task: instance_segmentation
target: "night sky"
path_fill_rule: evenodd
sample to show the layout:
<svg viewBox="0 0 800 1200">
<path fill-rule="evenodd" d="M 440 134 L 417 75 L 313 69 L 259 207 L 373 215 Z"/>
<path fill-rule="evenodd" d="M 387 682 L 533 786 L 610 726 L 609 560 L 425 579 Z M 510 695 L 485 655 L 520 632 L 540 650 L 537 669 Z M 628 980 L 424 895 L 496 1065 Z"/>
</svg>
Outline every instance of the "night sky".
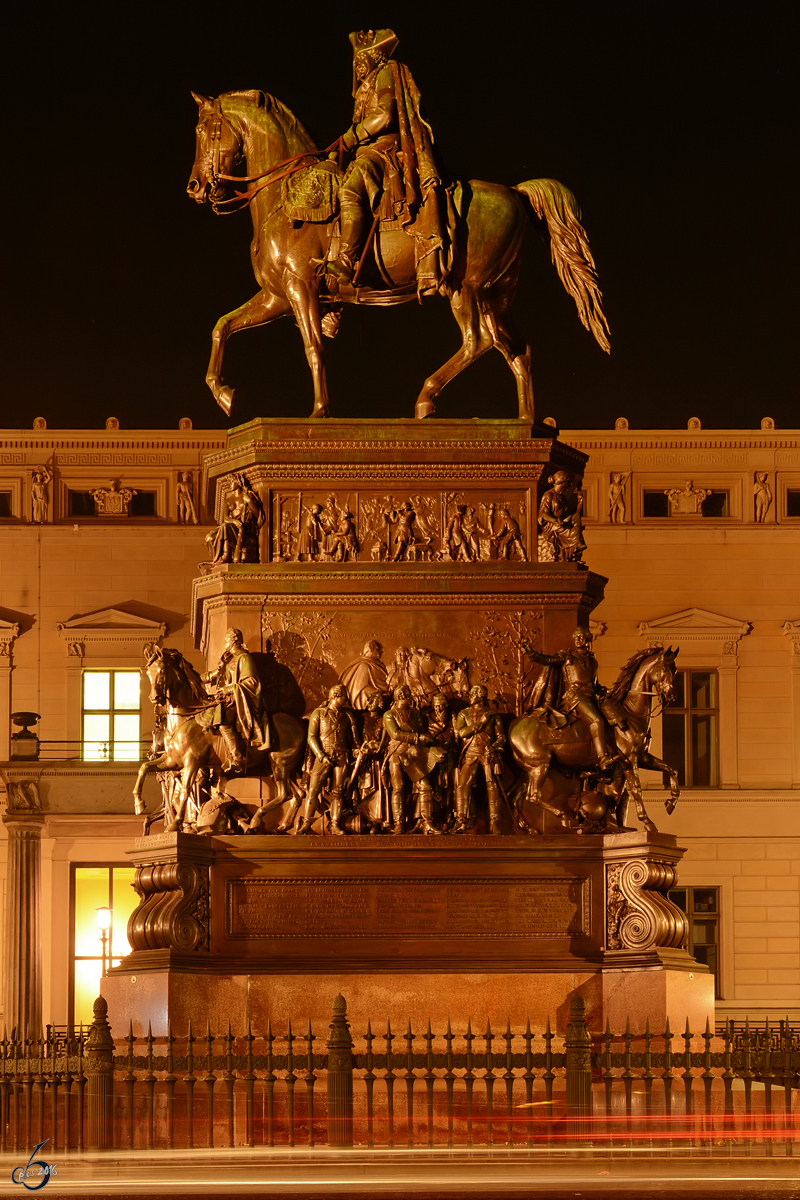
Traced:
<svg viewBox="0 0 800 1200">
<path fill-rule="evenodd" d="M 583 328 L 533 229 L 514 314 L 533 346 L 537 416 L 554 416 L 563 427 L 609 427 L 621 415 L 636 427 L 684 426 L 691 415 L 708 427 L 757 427 L 763 415 L 797 428 L 798 325 L 796 4 L 706 1 L 486 4 L 479 19 L 469 19 L 477 4 L 228 3 L 28 6 L 5 26 L 3 381 L 3 425 L 26 428 L 41 414 L 51 427 L 99 428 L 111 414 L 125 427 L 174 427 L 185 414 L 200 428 L 228 424 L 203 382 L 214 320 L 256 292 L 247 254 L 252 227 L 247 213 L 221 219 L 184 192 L 194 155 L 195 91 L 213 95 L 235 88 L 261 88 L 281 98 L 324 146 L 347 128 L 352 116 L 350 30 L 391 25 L 420 88 L 441 159 L 450 174 L 514 184 L 538 176 L 559 179 L 577 195 L 596 259 L 612 334 L 610 358 Z M 446 300 L 386 310 L 346 309 L 340 337 L 326 344 L 334 416 L 411 416 L 420 384 L 460 343 Z M 233 424 L 258 416 L 308 416 L 313 394 L 298 330 L 288 318 L 230 340 L 224 378 L 236 388 Z M 498 353 L 490 352 L 441 393 L 438 416 L 516 416 L 514 380 Z"/>
</svg>

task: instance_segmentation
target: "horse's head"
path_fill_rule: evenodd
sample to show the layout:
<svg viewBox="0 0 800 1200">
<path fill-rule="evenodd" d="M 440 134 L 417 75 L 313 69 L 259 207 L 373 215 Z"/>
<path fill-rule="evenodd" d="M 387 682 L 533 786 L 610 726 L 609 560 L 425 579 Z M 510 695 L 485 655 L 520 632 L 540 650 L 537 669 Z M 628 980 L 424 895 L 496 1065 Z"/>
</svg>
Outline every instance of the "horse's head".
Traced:
<svg viewBox="0 0 800 1200">
<path fill-rule="evenodd" d="M 166 704 L 167 699 L 166 676 L 163 652 L 157 645 L 151 645 L 145 648 L 145 672 L 150 681 L 151 687 L 149 699 L 154 706 L 163 708 Z"/>
<path fill-rule="evenodd" d="M 675 662 L 679 650 L 659 648 L 651 666 L 649 674 L 649 680 L 653 693 L 661 699 L 662 707 L 672 703 L 674 692 Z"/>
<path fill-rule="evenodd" d="M 221 176 L 231 175 L 242 154 L 242 142 L 235 128 L 222 112 L 221 98 L 208 98 L 192 93 L 199 110 L 196 131 L 196 152 L 191 174 L 187 186 L 187 193 L 198 203 L 213 202 L 221 197 L 224 187 Z"/>
</svg>

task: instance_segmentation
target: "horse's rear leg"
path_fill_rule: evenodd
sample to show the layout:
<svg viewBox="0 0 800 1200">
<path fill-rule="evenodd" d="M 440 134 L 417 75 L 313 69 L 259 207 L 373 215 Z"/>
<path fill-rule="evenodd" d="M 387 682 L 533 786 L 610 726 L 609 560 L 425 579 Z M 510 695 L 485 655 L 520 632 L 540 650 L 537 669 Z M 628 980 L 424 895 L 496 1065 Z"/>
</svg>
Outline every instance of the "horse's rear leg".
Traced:
<svg viewBox="0 0 800 1200">
<path fill-rule="evenodd" d="M 493 343 L 503 356 L 515 377 L 517 389 L 520 420 L 534 420 L 534 406 L 531 370 L 531 352 L 530 347 L 516 329 L 507 313 L 513 293 L 513 289 L 485 308 L 485 319 L 493 338 Z"/>
<path fill-rule="evenodd" d="M 421 418 L 432 416 L 435 411 L 434 399 L 445 386 L 470 364 L 492 347 L 493 341 L 491 332 L 485 321 L 476 289 L 466 284 L 451 297 L 451 308 L 462 334 L 462 347 L 436 372 L 425 381 L 416 403 L 415 416 Z"/>
<path fill-rule="evenodd" d="M 224 350 L 227 339 L 231 334 L 246 328 L 254 328 L 286 315 L 291 311 L 287 297 L 261 291 L 241 306 L 224 315 L 217 321 L 212 334 L 212 349 L 205 380 L 215 399 L 226 415 L 230 414 L 234 393 L 231 387 L 223 385 L 221 372 Z"/>
</svg>

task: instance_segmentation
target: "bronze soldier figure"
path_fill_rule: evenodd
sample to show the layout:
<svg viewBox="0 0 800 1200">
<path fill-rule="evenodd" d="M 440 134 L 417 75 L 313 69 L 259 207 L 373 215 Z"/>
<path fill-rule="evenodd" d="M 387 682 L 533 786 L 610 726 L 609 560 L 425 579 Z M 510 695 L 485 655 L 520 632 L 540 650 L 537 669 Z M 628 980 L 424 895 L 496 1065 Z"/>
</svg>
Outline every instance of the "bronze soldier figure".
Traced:
<svg viewBox="0 0 800 1200">
<path fill-rule="evenodd" d="M 450 710 L 448 696 L 438 691 L 431 699 L 432 713 L 428 720 L 428 731 L 435 745 L 444 750 L 445 755 L 431 773 L 431 781 L 439 817 L 443 824 L 449 820 L 451 809 L 451 797 L 453 793 L 455 773 L 458 755 L 454 723 Z"/>
<path fill-rule="evenodd" d="M 394 704 L 383 717 L 383 723 L 389 738 L 386 756 L 392 787 L 391 803 L 395 835 L 404 832 L 404 774 L 412 781 L 414 791 L 418 798 L 422 829 L 425 834 L 436 834 L 440 832 L 432 823 L 432 790 L 429 776 L 434 767 L 444 756 L 445 752 L 435 745 L 427 730 L 427 724 L 422 713 L 415 707 L 410 687 L 404 684 L 394 690 Z"/>
<path fill-rule="evenodd" d="M 365 249 L 370 215 L 395 221 L 415 238 L 418 292 L 422 294 L 435 294 L 446 272 L 440 259 L 445 237 L 439 214 L 438 194 L 442 183 L 434 160 L 432 131 L 420 114 L 420 94 L 407 67 L 390 59 L 399 42 L 391 29 L 350 33 L 353 54 L 353 93 L 355 100 L 353 123 L 342 138 L 343 149 L 354 156 L 339 186 L 341 229 L 338 256 L 326 263 L 327 274 L 343 284 L 351 284 L 360 258 Z M 339 157 L 338 149 L 330 153 L 332 159 Z"/>
<path fill-rule="evenodd" d="M 354 758 L 354 752 L 359 740 L 354 715 L 348 704 L 347 692 L 343 684 L 336 684 L 329 690 L 327 703 L 314 710 L 309 721 L 308 745 L 315 757 L 298 834 L 310 834 L 320 794 L 327 779 L 332 773 L 333 781 L 330 797 L 329 822 L 331 833 L 335 835 L 345 834 L 340 824 L 345 780 Z"/>
<path fill-rule="evenodd" d="M 369 697 L 363 719 L 362 740 L 350 780 L 356 791 L 358 811 L 370 822 L 370 834 L 379 834 L 389 823 L 386 789 L 384 782 L 382 757 L 387 738 L 387 734 L 382 718 L 384 696 L 381 691 L 375 691 Z"/>
<path fill-rule="evenodd" d="M 499 559 L 508 559 L 514 553 L 520 561 L 528 561 L 521 539 L 521 532 L 519 524 L 511 514 L 508 505 L 501 505 L 498 510 L 501 521 L 500 529 L 493 535 L 492 540 L 497 548 L 497 554 Z"/>
<path fill-rule="evenodd" d="M 474 685 L 469 692 L 469 706 L 457 715 L 455 723 L 455 734 L 464 744 L 457 772 L 456 805 L 456 823 L 453 833 L 463 833 L 475 822 L 471 809 L 471 793 L 476 773 L 482 766 L 486 784 L 489 818 L 489 834 L 500 834 L 500 796 L 496 777 L 501 771 L 501 757 L 507 740 L 500 716 L 489 708 L 487 688 L 482 685 Z"/>
<path fill-rule="evenodd" d="M 592 636 L 589 631 L 579 628 L 573 634 L 573 647 L 560 651 L 555 655 L 544 655 L 527 646 L 526 652 L 532 661 L 540 665 L 561 670 L 561 696 L 555 705 L 567 718 L 573 714 L 588 727 L 598 766 L 603 770 L 617 761 L 617 755 L 609 751 L 606 736 L 605 720 L 598 703 L 604 692 L 597 678 L 597 661 L 591 649 Z M 537 686 L 535 698 L 543 692 L 547 684 Z"/>
</svg>

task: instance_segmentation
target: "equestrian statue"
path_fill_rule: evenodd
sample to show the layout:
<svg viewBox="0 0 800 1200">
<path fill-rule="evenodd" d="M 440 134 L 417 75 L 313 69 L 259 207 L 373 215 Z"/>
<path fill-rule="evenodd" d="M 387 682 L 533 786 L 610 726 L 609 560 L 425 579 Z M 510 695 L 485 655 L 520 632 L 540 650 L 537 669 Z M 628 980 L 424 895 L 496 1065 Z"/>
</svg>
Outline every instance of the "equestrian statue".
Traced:
<svg viewBox="0 0 800 1200">
<path fill-rule="evenodd" d="M 530 180 L 511 188 L 478 180 L 445 181 L 437 163 L 431 129 L 422 115 L 419 90 L 408 68 L 393 58 L 399 40 L 390 29 L 352 33 L 354 110 L 352 126 L 327 149 L 319 151 L 300 122 L 277 98 L 263 91 L 231 91 L 214 98 L 193 94 L 199 108 L 195 158 L 187 189 L 189 196 L 223 214 L 249 205 L 253 224 L 251 259 L 259 290 L 251 299 L 216 321 L 206 382 L 226 415 L 230 414 L 234 392 L 222 379 L 223 350 L 230 334 L 292 315 L 299 327 L 314 386 L 313 417 L 330 415 L 322 337 L 336 335 L 344 304 L 394 305 L 441 294 L 448 299 L 461 333 L 462 347 L 423 383 L 414 412 L 419 419 L 431 416 L 442 388 L 491 347 L 500 351 L 515 377 L 520 419 L 534 420 L 530 348 L 514 328 L 509 314 L 519 277 L 526 226 L 532 222 L 549 242 L 552 261 L 584 324 L 604 351 L 609 351 L 609 334 L 593 259 L 574 196 L 564 185 L 549 179 Z"/>
</svg>

